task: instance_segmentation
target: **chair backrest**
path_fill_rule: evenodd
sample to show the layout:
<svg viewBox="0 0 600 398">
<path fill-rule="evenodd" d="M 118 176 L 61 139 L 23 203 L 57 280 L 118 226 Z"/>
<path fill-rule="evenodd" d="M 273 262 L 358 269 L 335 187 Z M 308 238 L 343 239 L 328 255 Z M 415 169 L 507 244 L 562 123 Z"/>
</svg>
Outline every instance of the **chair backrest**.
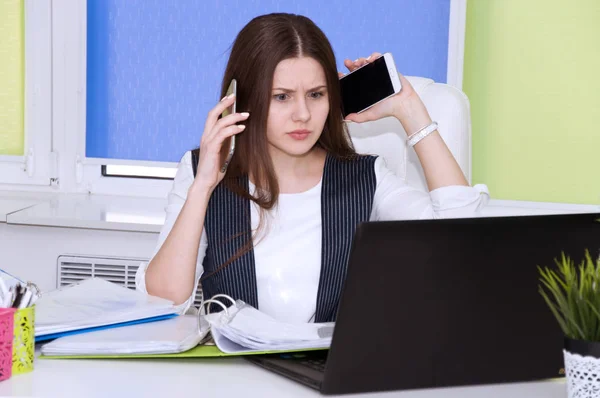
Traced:
<svg viewBox="0 0 600 398">
<path fill-rule="evenodd" d="M 439 131 L 449 149 L 456 159 L 469 183 L 471 183 L 471 131 L 470 108 L 467 96 L 460 90 L 447 84 L 437 83 L 430 79 L 419 77 L 406 77 L 423 101 L 433 120 L 438 122 Z M 413 148 L 409 147 L 406 143 L 407 136 L 401 124 L 397 119 L 391 117 L 376 121 L 359 124 L 355 123 L 348 123 L 348 128 L 357 152 L 365 154 L 375 154 L 384 158 L 389 168 L 411 185 L 427 191 L 427 186 L 423 171 L 418 158 Z"/>
</svg>

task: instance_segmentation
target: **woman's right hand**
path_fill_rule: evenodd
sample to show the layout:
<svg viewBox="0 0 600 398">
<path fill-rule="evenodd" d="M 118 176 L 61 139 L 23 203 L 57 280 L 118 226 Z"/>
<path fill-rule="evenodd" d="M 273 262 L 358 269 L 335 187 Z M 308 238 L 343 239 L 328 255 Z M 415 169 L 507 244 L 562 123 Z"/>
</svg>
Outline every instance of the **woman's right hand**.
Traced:
<svg viewBox="0 0 600 398">
<path fill-rule="evenodd" d="M 221 172 L 221 150 L 224 141 L 228 138 L 240 133 L 245 130 L 245 125 L 236 123 L 246 120 L 249 116 L 247 112 L 231 114 L 219 119 L 219 117 L 225 109 L 233 104 L 234 100 L 234 94 L 222 99 L 209 113 L 205 125 L 201 140 L 199 152 L 199 161 L 196 176 L 193 184 L 198 188 L 210 194 L 226 174 Z"/>
</svg>

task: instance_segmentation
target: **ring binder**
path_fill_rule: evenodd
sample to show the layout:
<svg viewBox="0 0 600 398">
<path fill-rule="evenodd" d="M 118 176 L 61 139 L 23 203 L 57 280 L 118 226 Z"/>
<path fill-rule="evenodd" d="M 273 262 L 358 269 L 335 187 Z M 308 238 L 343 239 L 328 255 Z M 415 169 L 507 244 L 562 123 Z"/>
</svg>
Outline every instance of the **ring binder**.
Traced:
<svg viewBox="0 0 600 398">
<path fill-rule="evenodd" d="M 216 300 L 216 298 L 218 298 L 222 297 L 227 299 L 234 305 L 236 304 L 235 300 L 229 296 L 225 294 L 218 294 L 207 300 L 202 300 L 200 306 L 200 308 L 198 314 L 198 318 L 202 315 L 208 315 L 206 314 L 202 314 L 202 311 L 205 310 L 205 306 L 207 303 L 211 303 L 218 304 L 225 312 L 228 317 L 229 315 L 228 307 L 226 306 L 221 302 Z M 209 315 L 210 313 L 210 308 L 208 313 Z"/>
<path fill-rule="evenodd" d="M 201 310 L 204 309 L 205 304 L 211 302 L 209 303 L 214 303 L 218 304 L 223 308 L 227 315 L 229 315 L 227 307 L 222 303 L 219 301 L 215 300 L 216 298 L 223 297 L 231 301 L 232 305 L 233 305 L 237 304 L 235 300 L 229 296 L 225 294 L 216 294 L 218 295 L 214 295 L 211 299 L 204 301 L 204 299 L 201 303 Z"/>
<path fill-rule="evenodd" d="M 222 297 L 230 301 L 232 305 L 235 305 L 235 300 L 227 295 L 225 294 L 216 294 L 206 301 L 202 300 L 200 304 L 200 308 L 198 311 L 198 333 L 203 336 L 198 345 L 207 344 L 213 340 L 212 336 L 210 332 L 210 326 L 207 321 L 202 318 L 204 316 L 210 314 L 210 305 L 209 308 L 208 313 L 202 313 L 203 311 L 206 312 L 205 306 L 209 303 L 220 305 L 224 312 L 226 316 L 229 317 L 229 311 L 225 305 L 221 302 L 215 299 Z M 203 328 L 202 322 L 203 320 L 205 324 L 206 332 Z"/>
<path fill-rule="evenodd" d="M 329 348 L 334 322 L 324 323 L 291 324 L 279 321 L 240 300 L 236 300 L 225 294 L 218 294 L 202 301 L 198 313 L 198 327 L 204 338 L 209 332 L 219 349 L 225 352 L 280 351 L 304 348 L 308 349 L 317 348 Z M 205 311 L 209 303 L 215 304 L 223 309 L 225 317 Z M 220 297 L 227 300 L 232 304 L 229 308 L 219 301 Z"/>
<path fill-rule="evenodd" d="M 195 350 L 198 356 L 244 355 L 272 352 L 283 352 L 329 348 L 331 341 L 331 335 L 322 332 L 333 328 L 332 323 L 324 324 L 291 324 L 280 322 L 275 319 L 240 300 L 236 300 L 225 294 L 218 294 L 201 302 L 197 315 L 181 315 L 172 319 L 143 324 L 62 337 L 42 346 L 42 355 L 47 356 L 79 357 L 84 356 L 118 356 L 129 357 L 133 355 L 148 356 L 166 354 L 183 354 Z M 210 304 L 219 307 L 224 311 L 211 313 Z M 216 349 L 208 345 L 216 345 Z"/>
</svg>

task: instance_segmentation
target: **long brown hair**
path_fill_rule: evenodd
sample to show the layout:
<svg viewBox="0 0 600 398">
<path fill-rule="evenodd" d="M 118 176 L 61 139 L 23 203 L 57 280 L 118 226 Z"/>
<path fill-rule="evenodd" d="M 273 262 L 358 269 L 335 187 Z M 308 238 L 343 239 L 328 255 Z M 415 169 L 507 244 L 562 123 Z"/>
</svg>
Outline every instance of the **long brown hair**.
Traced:
<svg viewBox="0 0 600 398">
<path fill-rule="evenodd" d="M 239 32 L 232 47 L 222 82 L 221 96 L 224 96 L 231 80 L 237 78 L 237 112 L 248 111 L 251 117 L 245 121 L 246 129 L 236 137 L 236 150 L 223 181 L 230 190 L 243 197 L 256 203 L 261 208 L 261 226 L 264 221 L 264 211 L 272 209 L 276 205 L 279 194 L 279 186 L 269 153 L 266 133 L 269 108 L 271 101 L 274 73 L 277 66 L 282 60 L 299 57 L 310 57 L 319 62 L 325 73 L 329 102 L 329 112 L 323 131 L 317 144 L 331 155 L 343 159 L 351 159 L 357 156 L 343 120 L 340 86 L 335 56 L 329 41 L 323 32 L 309 18 L 299 15 L 280 13 L 275 13 L 255 17 Z M 256 194 L 252 195 L 239 182 L 241 176 L 252 176 Z M 217 271 L 241 256 L 251 248 L 252 242 L 250 238 L 247 244 L 232 258 L 216 270 Z"/>
</svg>

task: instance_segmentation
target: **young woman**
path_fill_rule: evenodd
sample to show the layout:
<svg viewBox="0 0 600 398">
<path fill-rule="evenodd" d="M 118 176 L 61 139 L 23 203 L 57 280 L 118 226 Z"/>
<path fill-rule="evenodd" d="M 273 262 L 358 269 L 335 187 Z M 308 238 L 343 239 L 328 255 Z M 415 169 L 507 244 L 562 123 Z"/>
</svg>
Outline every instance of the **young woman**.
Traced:
<svg viewBox="0 0 600 398">
<path fill-rule="evenodd" d="M 208 113 L 199 149 L 185 154 L 180 163 L 168 201 L 166 220 L 155 252 L 149 264 L 140 266 L 135 280 L 139 290 L 174 301 L 184 313 L 193 302 L 199 280 L 205 298 L 221 293 L 240 299 L 279 320 L 289 322 L 334 321 L 351 244 L 357 224 L 364 221 L 476 216 L 488 199 L 486 186 L 469 186 L 460 168 L 437 131 L 433 131 L 414 145 L 428 183 L 429 193 L 414 189 L 392 173 L 380 157 L 357 155 L 353 148 L 342 116 L 339 80 L 334 54 L 328 39 L 309 18 L 287 14 L 269 14 L 252 19 L 239 33 L 232 48 L 222 84 L 223 94 L 233 77 L 238 81 L 237 109 L 242 111 L 219 119 L 220 114 L 233 103 L 233 98 L 225 97 Z M 363 113 L 346 116 L 347 120 L 360 123 L 390 116 L 396 117 L 409 135 L 433 123 L 423 103 L 408 81 L 401 75 L 402 91 Z M 220 173 L 222 143 L 234 134 L 237 141 L 236 151 L 226 173 Z M 344 62 L 350 71 L 377 58 L 379 54 L 374 52 L 370 57 Z"/>
</svg>

